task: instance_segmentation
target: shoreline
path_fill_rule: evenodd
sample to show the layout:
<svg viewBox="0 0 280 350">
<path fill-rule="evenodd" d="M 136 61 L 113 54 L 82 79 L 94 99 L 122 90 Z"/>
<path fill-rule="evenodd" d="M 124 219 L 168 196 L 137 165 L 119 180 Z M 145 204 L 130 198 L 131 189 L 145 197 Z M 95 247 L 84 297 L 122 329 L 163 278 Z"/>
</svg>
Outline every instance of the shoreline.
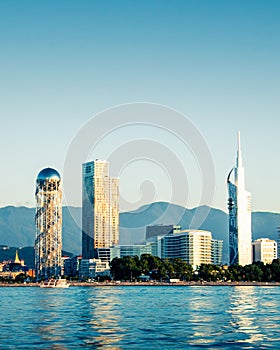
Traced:
<svg viewBox="0 0 280 350">
<path fill-rule="evenodd" d="M 178 282 L 174 283 L 164 282 L 107 282 L 70 282 L 70 287 L 127 287 L 131 286 L 144 287 L 152 287 L 156 286 L 160 287 L 163 286 L 174 287 L 174 286 L 178 287 L 199 286 L 229 286 L 227 287 L 258 286 L 264 287 L 271 286 L 280 286 L 280 282 L 205 282 L 196 282 L 190 281 L 192 282 Z M 7 287 L 40 287 L 40 283 L 0 283 L 0 288 Z"/>
</svg>

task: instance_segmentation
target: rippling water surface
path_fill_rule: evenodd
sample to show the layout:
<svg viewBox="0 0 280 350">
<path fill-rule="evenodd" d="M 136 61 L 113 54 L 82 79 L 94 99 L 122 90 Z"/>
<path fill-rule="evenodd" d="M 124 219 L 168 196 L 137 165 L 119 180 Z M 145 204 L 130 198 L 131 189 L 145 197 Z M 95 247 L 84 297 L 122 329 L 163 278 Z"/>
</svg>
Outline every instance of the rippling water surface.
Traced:
<svg viewBox="0 0 280 350">
<path fill-rule="evenodd" d="M 152 287 L 129 286 L 125 287 L 72 287 L 68 289 L 45 289 L 34 287 L 0 288 L 1 321 L 0 349 L 88 349 L 103 348 L 126 349 L 186 349 L 191 348 L 228 349 L 232 348 L 241 349 L 280 349 L 280 321 L 279 317 L 280 303 L 280 287 L 222 287 L 214 286 L 160 287 L 156 286 Z"/>
</svg>

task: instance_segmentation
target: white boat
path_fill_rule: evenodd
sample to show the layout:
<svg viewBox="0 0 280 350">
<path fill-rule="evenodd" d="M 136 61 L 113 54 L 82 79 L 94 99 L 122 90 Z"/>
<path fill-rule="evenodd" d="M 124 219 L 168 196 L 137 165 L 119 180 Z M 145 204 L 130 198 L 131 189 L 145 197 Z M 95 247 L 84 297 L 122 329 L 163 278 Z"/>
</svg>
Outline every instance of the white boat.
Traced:
<svg viewBox="0 0 280 350">
<path fill-rule="evenodd" d="M 52 279 L 42 282 L 40 285 L 41 288 L 67 288 L 71 285 L 70 284 L 66 279 L 62 279 L 63 278 L 59 279 Z"/>
</svg>

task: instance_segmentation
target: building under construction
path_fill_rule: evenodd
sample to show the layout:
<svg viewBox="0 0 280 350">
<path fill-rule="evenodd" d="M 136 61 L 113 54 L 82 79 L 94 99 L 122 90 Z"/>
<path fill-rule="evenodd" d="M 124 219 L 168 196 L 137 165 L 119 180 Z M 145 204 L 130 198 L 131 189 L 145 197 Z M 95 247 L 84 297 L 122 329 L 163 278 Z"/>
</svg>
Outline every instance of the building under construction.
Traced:
<svg viewBox="0 0 280 350">
<path fill-rule="evenodd" d="M 62 199 L 61 178 L 59 174 L 55 169 L 49 168 L 44 168 L 38 175 L 36 181 L 36 215 L 35 219 L 36 223 L 35 254 L 35 270 L 37 279 L 39 280 L 52 277 L 56 277 L 60 275 L 61 271 L 62 234 Z"/>
</svg>

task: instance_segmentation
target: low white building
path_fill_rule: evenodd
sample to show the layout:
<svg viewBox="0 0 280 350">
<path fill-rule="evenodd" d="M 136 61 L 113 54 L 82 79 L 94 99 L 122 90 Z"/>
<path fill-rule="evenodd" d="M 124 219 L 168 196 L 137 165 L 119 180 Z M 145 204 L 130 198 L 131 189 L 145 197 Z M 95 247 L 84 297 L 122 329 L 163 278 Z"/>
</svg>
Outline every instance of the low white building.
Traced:
<svg viewBox="0 0 280 350">
<path fill-rule="evenodd" d="M 253 257 L 253 261 L 256 262 L 260 261 L 264 263 L 264 264 L 268 264 L 272 263 L 273 259 L 277 259 L 277 243 L 275 240 L 271 240 L 267 238 L 261 238 L 256 240 L 252 243 Z"/>
<path fill-rule="evenodd" d="M 110 247 L 111 253 L 110 252 L 111 257 L 111 261 L 112 260 L 117 257 L 118 258 L 122 258 L 126 256 L 137 256 L 140 258 L 142 254 L 152 254 L 152 246 L 151 242 L 146 244 L 124 245 L 118 245 L 111 248 Z"/>
<path fill-rule="evenodd" d="M 110 269 L 109 262 L 105 262 L 100 259 L 82 259 L 80 264 L 79 277 L 81 279 L 94 279 L 101 276 L 110 276 Z"/>
</svg>

